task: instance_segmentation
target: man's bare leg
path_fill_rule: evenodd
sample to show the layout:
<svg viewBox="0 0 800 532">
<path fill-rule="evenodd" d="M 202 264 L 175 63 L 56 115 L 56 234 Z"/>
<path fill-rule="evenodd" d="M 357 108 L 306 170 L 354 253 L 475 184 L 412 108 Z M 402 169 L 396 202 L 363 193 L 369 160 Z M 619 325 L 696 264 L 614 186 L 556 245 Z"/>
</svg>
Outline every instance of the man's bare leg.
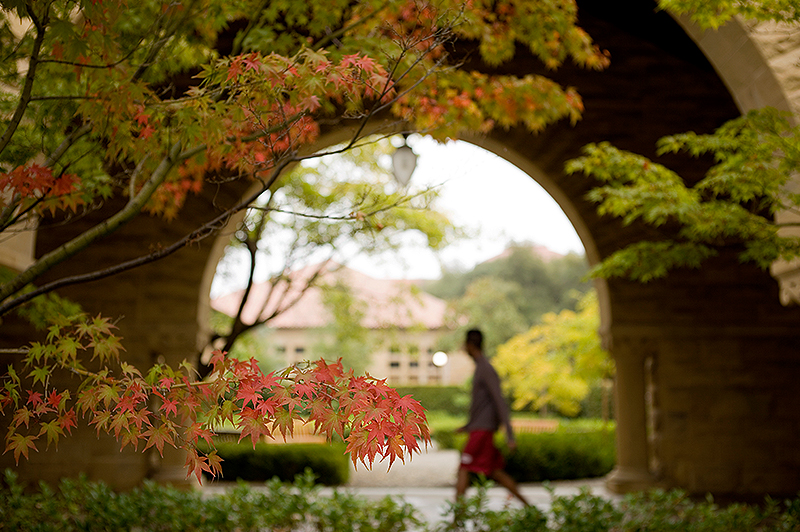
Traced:
<svg viewBox="0 0 800 532">
<path fill-rule="evenodd" d="M 492 472 L 491 478 L 504 487 L 526 506 L 530 505 L 528 502 L 520 492 L 517 484 L 510 475 L 509 475 L 504 471 L 499 469 Z"/>
<path fill-rule="evenodd" d="M 456 484 L 456 497 L 457 501 L 460 500 L 466 491 L 469 485 L 469 471 L 460 467 L 458 470 Z"/>
</svg>

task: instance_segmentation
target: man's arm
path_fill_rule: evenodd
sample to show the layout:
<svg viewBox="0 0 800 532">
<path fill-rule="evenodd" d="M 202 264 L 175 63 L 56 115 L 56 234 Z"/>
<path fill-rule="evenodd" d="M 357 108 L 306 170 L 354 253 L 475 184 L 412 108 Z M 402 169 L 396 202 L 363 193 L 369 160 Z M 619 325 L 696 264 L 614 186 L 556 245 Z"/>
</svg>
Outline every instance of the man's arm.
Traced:
<svg viewBox="0 0 800 532">
<path fill-rule="evenodd" d="M 502 425 L 506 428 L 506 437 L 508 445 L 512 449 L 516 447 L 516 442 L 510 420 L 510 410 L 502 394 L 499 377 L 493 367 L 492 370 L 486 377 L 488 388 Z"/>
</svg>

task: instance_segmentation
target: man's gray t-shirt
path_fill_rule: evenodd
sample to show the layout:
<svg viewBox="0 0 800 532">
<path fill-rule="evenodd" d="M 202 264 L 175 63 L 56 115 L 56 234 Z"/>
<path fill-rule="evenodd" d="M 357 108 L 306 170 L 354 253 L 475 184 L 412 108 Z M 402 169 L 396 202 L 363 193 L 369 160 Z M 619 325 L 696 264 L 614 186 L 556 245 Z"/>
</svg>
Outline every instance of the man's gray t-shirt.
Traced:
<svg viewBox="0 0 800 532">
<path fill-rule="evenodd" d="M 496 431 L 502 425 L 506 428 L 507 442 L 514 442 L 514 437 L 510 422 L 509 410 L 501 391 L 499 376 L 485 357 L 481 357 L 476 360 L 476 365 L 473 380 L 472 396 L 468 424 L 463 428 L 468 431 L 483 430 Z"/>
</svg>

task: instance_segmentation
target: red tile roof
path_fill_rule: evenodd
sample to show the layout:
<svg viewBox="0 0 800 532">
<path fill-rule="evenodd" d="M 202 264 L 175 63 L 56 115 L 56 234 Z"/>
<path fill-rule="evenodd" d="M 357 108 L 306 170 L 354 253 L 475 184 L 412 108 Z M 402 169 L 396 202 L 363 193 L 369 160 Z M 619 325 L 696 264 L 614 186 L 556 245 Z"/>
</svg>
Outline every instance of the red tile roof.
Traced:
<svg viewBox="0 0 800 532">
<path fill-rule="evenodd" d="M 427 329 L 437 329 L 443 327 L 446 308 L 446 302 L 416 288 L 413 282 L 402 280 L 380 280 L 331 261 L 311 266 L 289 273 L 286 280 L 280 281 L 270 294 L 270 283 L 260 283 L 253 286 L 242 316 L 244 322 L 250 324 L 259 316 L 263 319 L 281 308 L 286 308 L 290 302 L 296 302 L 270 320 L 268 326 L 281 329 L 299 329 L 323 327 L 329 323 L 331 318 L 323 303 L 323 290 L 316 285 L 302 293 L 302 289 L 313 276 L 318 273 L 317 283 L 330 284 L 341 281 L 350 287 L 355 297 L 365 303 L 366 313 L 363 325 L 370 328 L 403 327 L 421 326 Z M 229 316 L 235 315 L 245 291 L 240 290 L 212 300 L 211 307 Z"/>
<path fill-rule="evenodd" d="M 512 245 L 496 256 L 484 261 L 486 263 L 492 262 L 510 257 L 517 249 L 526 249 L 534 256 L 539 258 L 544 262 L 548 262 L 552 260 L 565 257 L 565 255 L 551 250 L 543 245 Z"/>
</svg>

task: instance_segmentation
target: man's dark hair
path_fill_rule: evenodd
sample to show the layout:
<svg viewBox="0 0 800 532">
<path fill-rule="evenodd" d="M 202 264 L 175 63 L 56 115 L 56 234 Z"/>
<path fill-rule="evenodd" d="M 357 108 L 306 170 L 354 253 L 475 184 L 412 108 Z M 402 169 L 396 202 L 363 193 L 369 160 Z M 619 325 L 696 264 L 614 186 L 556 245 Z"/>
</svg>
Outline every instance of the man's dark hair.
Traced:
<svg viewBox="0 0 800 532">
<path fill-rule="evenodd" d="M 466 343 L 475 347 L 482 349 L 483 340 L 483 336 L 482 332 L 478 329 L 469 329 L 466 334 Z"/>
</svg>

